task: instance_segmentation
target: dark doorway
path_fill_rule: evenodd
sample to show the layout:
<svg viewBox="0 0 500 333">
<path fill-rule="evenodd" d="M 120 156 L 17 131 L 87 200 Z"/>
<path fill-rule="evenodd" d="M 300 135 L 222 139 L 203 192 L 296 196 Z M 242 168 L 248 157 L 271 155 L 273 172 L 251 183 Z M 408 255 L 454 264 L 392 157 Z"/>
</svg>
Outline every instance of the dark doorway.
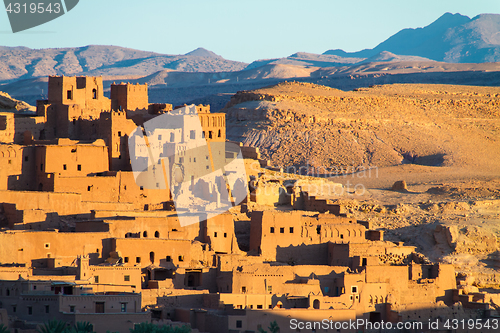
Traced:
<svg viewBox="0 0 500 333">
<path fill-rule="evenodd" d="M 186 271 L 185 282 L 185 286 L 193 288 L 201 286 L 202 276 L 202 271 L 200 270 L 189 270 L 191 271 Z"/>
<path fill-rule="evenodd" d="M 71 286 L 65 286 L 63 289 L 63 294 L 66 295 L 73 295 L 73 287 Z"/>
<path fill-rule="evenodd" d="M 96 302 L 95 305 L 95 313 L 105 313 L 105 302 Z"/>
<path fill-rule="evenodd" d="M 370 312 L 369 319 L 369 321 L 373 323 L 376 322 L 381 322 L 381 313 L 379 312 Z"/>
</svg>

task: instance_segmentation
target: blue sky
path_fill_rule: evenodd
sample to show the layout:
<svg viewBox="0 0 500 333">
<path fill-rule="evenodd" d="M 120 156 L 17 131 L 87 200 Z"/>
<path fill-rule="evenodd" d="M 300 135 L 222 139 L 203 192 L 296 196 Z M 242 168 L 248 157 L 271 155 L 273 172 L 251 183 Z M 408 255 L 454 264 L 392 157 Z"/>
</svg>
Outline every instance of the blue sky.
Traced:
<svg viewBox="0 0 500 333">
<path fill-rule="evenodd" d="M 373 47 L 403 28 L 414 28 L 426 26 L 446 12 L 459 13 L 472 17 L 482 13 L 500 13 L 500 0 L 377 0 L 356 0 L 346 1 L 329 0 L 288 1 L 276 0 L 175 0 L 80 0 L 79 4 L 65 15 L 45 24 L 13 35 L 5 11 L 0 11 L 0 46 L 24 46 L 35 48 L 83 46 L 93 44 L 114 45 L 169 54 L 184 54 L 198 47 L 204 47 L 228 59 L 249 62 L 254 60 L 287 56 L 296 52 L 322 53 L 329 49 L 336 48 L 352 51 Z"/>
</svg>

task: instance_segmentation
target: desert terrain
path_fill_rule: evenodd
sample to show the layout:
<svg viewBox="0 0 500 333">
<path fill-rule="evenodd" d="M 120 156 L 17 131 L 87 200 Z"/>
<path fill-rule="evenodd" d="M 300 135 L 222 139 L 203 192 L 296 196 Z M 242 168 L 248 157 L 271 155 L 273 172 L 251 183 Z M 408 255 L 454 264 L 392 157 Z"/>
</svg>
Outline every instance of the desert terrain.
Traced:
<svg viewBox="0 0 500 333">
<path fill-rule="evenodd" d="M 315 177 L 326 177 L 345 186 L 345 191 L 333 193 L 318 192 L 319 196 L 345 206 L 347 214 L 359 220 L 372 222 L 376 228 L 384 231 L 387 240 L 414 246 L 432 262 L 452 263 L 458 273 L 473 280 L 475 285 L 481 288 L 497 287 L 500 281 L 498 247 L 500 212 L 500 113 L 500 92 L 499 88 L 445 85 L 399 84 L 378 86 L 347 91 L 306 83 L 289 82 L 251 91 L 242 91 L 235 95 L 222 111 L 227 113 L 228 139 L 241 141 L 246 145 L 258 147 L 262 155 L 269 159 L 272 165 L 284 169 L 284 173 L 269 172 L 275 177 L 286 179 L 295 177 L 285 171 L 296 172 Z M 244 222 L 238 222 L 240 237 L 245 234 Z M 393 188 L 393 184 L 399 180 L 405 183 Z M 239 220 L 244 221 L 246 217 L 236 214 Z M 288 209 L 278 205 L 277 209 Z"/>
</svg>

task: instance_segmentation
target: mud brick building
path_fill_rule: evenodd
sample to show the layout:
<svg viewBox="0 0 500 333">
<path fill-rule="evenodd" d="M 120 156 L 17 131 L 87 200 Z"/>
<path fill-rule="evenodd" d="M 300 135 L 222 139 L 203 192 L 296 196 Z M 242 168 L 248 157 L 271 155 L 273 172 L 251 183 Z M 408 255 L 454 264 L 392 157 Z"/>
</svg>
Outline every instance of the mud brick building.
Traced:
<svg viewBox="0 0 500 333">
<path fill-rule="evenodd" d="M 160 115 L 182 111 L 167 104 L 148 104 L 147 85 L 111 84 L 110 98 L 104 97 L 102 77 L 50 77 L 48 100 L 38 101 L 36 115 L 0 113 L 0 290 L 0 319 L 15 332 L 30 332 L 49 317 L 69 322 L 90 321 L 96 332 L 116 331 L 125 332 L 136 323 L 151 321 L 166 323 L 172 320 L 186 323 L 199 332 L 251 333 L 266 328 L 275 319 L 283 332 L 288 332 L 291 318 L 306 321 L 363 319 L 372 322 L 422 321 L 459 317 L 478 318 L 488 311 L 488 298 L 465 294 L 458 289 L 452 265 L 425 263 L 415 248 L 384 241 L 383 232 L 344 214 L 342 207 L 304 193 L 294 193 L 287 212 L 269 209 L 249 212 L 249 251 L 236 236 L 234 214 L 209 215 L 212 203 L 199 204 L 202 208 L 195 216 L 203 222 L 182 226 L 178 220 L 191 212 L 174 211 L 168 186 L 149 188 L 138 185 L 131 168 L 129 135 L 138 129 L 147 132 L 144 124 Z M 212 172 L 234 157 L 235 151 L 225 149 L 226 137 L 225 114 L 210 113 L 209 106 L 197 105 L 195 111 L 181 116 L 199 119 L 200 129 L 183 124 L 178 127 L 152 130 L 147 133 L 152 138 L 168 138 L 161 149 L 183 149 L 183 140 L 171 145 L 170 136 L 193 138 L 209 144 L 204 160 L 196 161 L 199 154 L 174 155 L 192 162 L 182 175 L 187 179 L 205 172 Z M 136 158 L 149 146 L 134 145 Z M 201 184 L 208 193 L 221 184 Z M 255 159 L 260 158 L 258 151 L 244 147 Z M 350 332 L 346 329 L 327 329 L 326 332 Z"/>
</svg>

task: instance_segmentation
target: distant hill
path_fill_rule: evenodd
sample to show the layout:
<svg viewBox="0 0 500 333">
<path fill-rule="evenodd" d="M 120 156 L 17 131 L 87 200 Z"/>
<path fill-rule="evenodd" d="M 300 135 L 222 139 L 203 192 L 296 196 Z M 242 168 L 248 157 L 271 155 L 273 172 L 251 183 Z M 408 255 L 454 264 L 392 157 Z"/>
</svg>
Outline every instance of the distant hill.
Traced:
<svg viewBox="0 0 500 333">
<path fill-rule="evenodd" d="M 145 76 L 164 69 L 168 69 L 187 72 L 215 72 L 240 70 L 246 67 L 246 63 L 227 60 L 205 49 L 197 49 L 185 55 L 168 55 L 114 46 L 90 45 L 85 47 L 67 48 L 32 49 L 24 47 L 0 47 L 0 81 L 34 78 L 51 75 L 128 75 Z"/>
<path fill-rule="evenodd" d="M 382 62 L 388 62 L 415 61 L 433 61 L 427 58 L 416 56 L 411 56 L 397 55 L 387 51 L 383 51 L 379 53 L 362 61 L 361 63 Z"/>
<path fill-rule="evenodd" d="M 189 56 L 205 57 L 210 58 L 216 58 L 223 59 L 222 57 L 218 55 L 213 52 L 200 47 L 184 55 Z"/>
<path fill-rule="evenodd" d="M 472 18 L 458 14 L 446 13 L 429 25 L 423 28 L 411 29 L 403 29 L 374 48 L 350 53 L 338 49 L 325 51 L 324 55 L 333 55 L 341 57 L 347 57 L 368 58 L 376 55 L 383 51 L 387 51 L 399 55 L 417 56 L 439 61 L 458 63 L 472 63 L 495 62 L 500 61 L 500 14 L 482 14 Z"/>
<path fill-rule="evenodd" d="M 352 65 L 362 61 L 366 58 L 352 57 L 346 57 L 334 55 L 325 55 L 315 54 L 303 52 L 299 52 L 285 58 L 279 58 L 259 60 L 253 62 L 246 67 L 247 70 L 257 68 L 266 65 L 272 65 L 281 64 L 301 66 L 328 67 L 345 66 Z"/>
</svg>

